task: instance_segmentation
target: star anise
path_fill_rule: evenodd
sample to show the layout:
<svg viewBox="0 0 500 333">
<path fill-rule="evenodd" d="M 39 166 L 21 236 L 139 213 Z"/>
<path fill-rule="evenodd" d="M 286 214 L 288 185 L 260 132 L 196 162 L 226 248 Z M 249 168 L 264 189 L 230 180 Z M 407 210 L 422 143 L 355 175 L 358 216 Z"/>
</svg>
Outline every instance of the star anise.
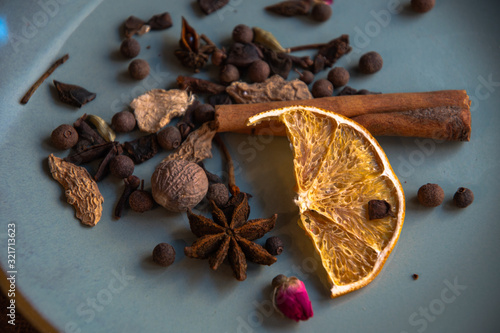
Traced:
<svg viewBox="0 0 500 333">
<path fill-rule="evenodd" d="M 242 281 L 246 279 L 247 260 L 264 265 L 270 265 L 276 262 L 276 258 L 268 253 L 264 248 L 252 241 L 262 237 L 269 231 L 274 228 L 277 214 L 268 219 L 255 219 L 247 221 L 250 210 L 246 193 L 240 192 L 233 196 L 225 207 L 219 207 L 211 200 L 212 220 L 204 216 L 193 214 L 189 209 L 188 214 L 191 230 L 199 238 L 189 247 L 185 247 L 184 251 L 187 257 L 202 259 L 208 259 L 210 267 L 215 271 L 227 257 L 237 280 Z"/>
</svg>

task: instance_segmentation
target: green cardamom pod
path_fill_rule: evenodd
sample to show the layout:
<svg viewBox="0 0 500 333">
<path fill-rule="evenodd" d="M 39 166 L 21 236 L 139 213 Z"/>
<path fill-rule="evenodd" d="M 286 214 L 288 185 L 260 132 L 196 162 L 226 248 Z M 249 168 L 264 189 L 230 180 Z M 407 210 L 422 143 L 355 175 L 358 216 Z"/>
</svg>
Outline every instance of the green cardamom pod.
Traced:
<svg viewBox="0 0 500 333">
<path fill-rule="evenodd" d="M 98 116 L 94 115 L 87 115 L 87 119 L 95 126 L 98 132 L 106 141 L 111 142 L 115 140 L 116 136 L 115 132 L 111 129 L 111 128 L 103 119 Z"/>
<path fill-rule="evenodd" d="M 289 49 L 287 49 L 283 48 L 274 35 L 270 32 L 265 30 L 258 27 L 253 27 L 254 37 L 254 42 L 259 43 L 269 48 L 274 51 L 287 53 L 289 52 Z"/>
</svg>

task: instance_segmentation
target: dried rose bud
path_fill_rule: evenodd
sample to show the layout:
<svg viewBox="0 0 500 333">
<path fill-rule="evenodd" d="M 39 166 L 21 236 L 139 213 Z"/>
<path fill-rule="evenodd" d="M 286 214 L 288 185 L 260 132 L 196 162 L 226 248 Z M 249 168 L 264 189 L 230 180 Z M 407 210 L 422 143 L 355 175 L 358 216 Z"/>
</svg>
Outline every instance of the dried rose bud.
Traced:
<svg viewBox="0 0 500 333">
<path fill-rule="evenodd" d="M 277 310 L 287 317 L 296 321 L 302 320 L 306 320 L 313 316 L 313 309 L 306 289 L 304 283 L 294 276 L 289 278 L 284 275 L 280 274 L 273 279 L 272 284 L 274 288 L 273 297 L 273 304 L 276 310 Z"/>
</svg>

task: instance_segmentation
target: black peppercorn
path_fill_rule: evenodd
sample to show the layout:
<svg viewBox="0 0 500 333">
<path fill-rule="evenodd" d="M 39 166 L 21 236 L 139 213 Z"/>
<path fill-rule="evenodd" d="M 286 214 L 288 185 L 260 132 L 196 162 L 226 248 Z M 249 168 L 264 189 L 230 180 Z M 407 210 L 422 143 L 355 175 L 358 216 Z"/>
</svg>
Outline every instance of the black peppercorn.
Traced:
<svg viewBox="0 0 500 333">
<path fill-rule="evenodd" d="M 194 111 L 194 119 L 195 123 L 200 124 L 213 120 L 215 116 L 215 110 L 213 106 L 209 104 L 200 104 Z"/>
<path fill-rule="evenodd" d="M 331 82 L 326 79 L 318 79 L 313 85 L 312 90 L 312 94 L 315 98 L 326 97 L 332 96 L 333 92 L 333 86 Z"/>
<path fill-rule="evenodd" d="M 134 171 L 135 165 L 132 159 L 129 157 L 125 155 L 117 155 L 119 156 L 115 156 L 110 162 L 109 165 L 109 169 L 112 175 L 113 175 L 119 178 L 126 178 L 132 175 Z"/>
<path fill-rule="evenodd" d="M 154 200 L 151 194 L 147 191 L 140 189 L 142 190 L 136 190 L 132 192 L 129 198 L 129 205 L 131 209 L 137 212 L 141 213 L 152 209 L 154 205 Z"/>
<path fill-rule="evenodd" d="M 176 126 L 168 126 L 163 129 L 157 134 L 157 140 L 159 144 L 163 149 L 168 150 L 172 150 L 177 148 L 181 144 L 182 140 L 181 134 L 179 130 Z"/>
<path fill-rule="evenodd" d="M 411 7 L 413 10 L 414 11 L 420 13 L 424 13 L 429 11 L 433 8 L 435 4 L 435 0 L 411 0 Z"/>
<path fill-rule="evenodd" d="M 367 74 L 372 74 L 378 72 L 383 66 L 383 60 L 380 54 L 374 51 L 372 51 L 365 54 L 360 58 L 359 63 L 359 69 L 362 73 Z"/>
<path fill-rule="evenodd" d="M 274 256 L 279 255 L 283 252 L 283 248 L 284 246 L 282 240 L 278 237 L 274 236 L 267 239 L 265 244 L 265 248 L 270 254 Z"/>
<path fill-rule="evenodd" d="M 332 14 L 332 10 L 331 6 L 324 3 L 316 3 L 313 7 L 311 13 L 311 17 L 316 21 L 320 22 L 324 22 L 328 20 L 331 16 Z"/>
<path fill-rule="evenodd" d="M 238 43 L 242 43 L 246 44 L 252 42 L 254 37 L 254 33 L 252 29 L 248 26 L 243 24 L 239 24 L 233 29 L 232 36 L 233 40 Z"/>
<path fill-rule="evenodd" d="M 161 243 L 157 245 L 156 245 L 152 253 L 153 261 L 157 264 L 161 266 L 166 267 L 170 266 L 175 260 L 175 257 L 176 253 L 174 247 L 167 243 Z"/>
<path fill-rule="evenodd" d="M 125 133 L 130 132 L 134 129 L 136 125 L 136 121 L 135 117 L 133 113 L 129 111 L 122 111 L 117 113 L 112 117 L 111 124 L 115 131 L 118 132 Z"/>
<path fill-rule="evenodd" d="M 457 207 L 461 208 L 465 208 L 469 206 L 474 200 L 474 196 L 473 192 L 469 189 L 468 188 L 460 187 L 456 192 L 453 197 L 453 201 Z"/>
<path fill-rule="evenodd" d="M 298 72 L 299 74 L 299 79 L 308 85 L 313 82 L 315 77 L 313 73 L 312 72 L 308 70 L 305 70 L 301 72 L 303 73 Z"/>
<path fill-rule="evenodd" d="M 140 52 L 141 47 L 139 43 L 136 39 L 132 38 L 128 38 L 122 41 L 120 48 L 120 51 L 124 57 L 129 58 L 133 58 L 137 56 Z"/>
<path fill-rule="evenodd" d="M 132 78 L 136 80 L 141 80 L 145 78 L 149 75 L 150 71 L 150 67 L 147 61 L 142 59 L 134 59 L 130 64 L 128 68 L 129 69 L 129 73 Z"/>
<path fill-rule="evenodd" d="M 75 128 L 71 125 L 63 124 L 54 129 L 51 135 L 51 142 L 54 147 L 58 149 L 65 150 L 71 148 L 77 144 L 79 136 Z"/>
<path fill-rule="evenodd" d="M 262 60 L 259 60 L 255 61 L 249 66 L 248 70 L 248 74 L 250 81 L 258 83 L 263 82 L 269 77 L 270 73 L 270 67 L 267 62 L 266 62 Z"/>
<path fill-rule="evenodd" d="M 219 77 L 221 82 L 225 84 L 228 84 L 234 81 L 235 81 L 239 80 L 240 76 L 239 70 L 236 66 L 229 64 L 227 64 L 221 68 Z"/>
<path fill-rule="evenodd" d="M 209 200 L 213 200 L 218 207 L 225 206 L 229 199 L 229 191 L 227 187 L 222 183 L 215 183 L 210 185 L 207 192 L 206 197 Z"/>
<path fill-rule="evenodd" d="M 423 205 L 429 207 L 437 207 L 443 202 L 444 198 L 444 192 L 442 188 L 437 184 L 427 183 L 419 188 L 417 196 L 419 202 Z"/>
<path fill-rule="evenodd" d="M 332 83 L 334 88 L 338 88 L 347 85 L 348 82 L 350 78 L 350 74 L 349 73 L 345 68 L 341 67 L 335 67 L 329 71 L 327 78 Z"/>
</svg>

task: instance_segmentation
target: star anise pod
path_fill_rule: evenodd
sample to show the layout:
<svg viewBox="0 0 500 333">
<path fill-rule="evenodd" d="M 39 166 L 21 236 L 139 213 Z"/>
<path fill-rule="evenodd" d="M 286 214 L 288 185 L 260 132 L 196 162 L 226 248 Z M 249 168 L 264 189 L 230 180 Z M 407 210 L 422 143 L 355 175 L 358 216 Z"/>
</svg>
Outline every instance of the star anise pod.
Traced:
<svg viewBox="0 0 500 333">
<path fill-rule="evenodd" d="M 264 248 L 252 241 L 262 237 L 274 227 L 277 217 L 277 213 L 268 219 L 255 219 L 247 221 L 249 214 L 249 207 L 246 193 L 240 192 L 231 198 L 226 207 L 218 207 L 212 200 L 211 203 L 213 220 L 203 216 L 195 214 L 188 210 L 188 216 L 191 230 L 198 238 L 191 246 L 184 249 L 185 255 L 192 258 L 208 259 L 211 269 L 216 270 L 227 257 L 237 280 L 242 281 L 246 279 L 247 260 L 256 263 L 264 265 L 270 265 L 276 262 L 276 258 L 268 253 Z"/>
</svg>

